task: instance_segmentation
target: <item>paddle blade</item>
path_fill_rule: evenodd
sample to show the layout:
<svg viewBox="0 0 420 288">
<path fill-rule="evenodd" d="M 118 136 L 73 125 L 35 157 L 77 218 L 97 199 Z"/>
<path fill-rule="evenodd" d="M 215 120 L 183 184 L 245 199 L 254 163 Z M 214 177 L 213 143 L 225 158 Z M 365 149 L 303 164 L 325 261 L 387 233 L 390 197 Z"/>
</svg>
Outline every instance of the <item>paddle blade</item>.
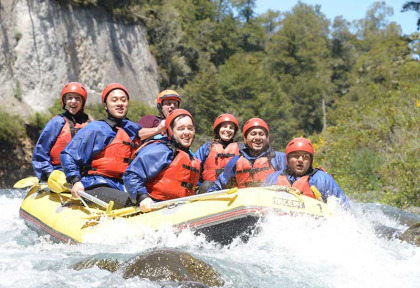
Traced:
<svg viewBox="0 0 420 288">
<path fill-rule="evenodd" d="M 52 191 L 56 193 L 67 192 L 69 192 L 69 185 L 66 180 L 66 176 L 65 176 L 64 172 L 58 170 L 54 170 L 50 175 L 48 179 L 48 188 Z"/>
<path fill-rule="evenodd" d="M 40 182 L 39 181 L 37 177 L 33 176 L 34 177 L 28 177 L 20 180 L 14 184 L 13 188 L 19 189 L 26 188 L 36 185 Z"/>
</svg>

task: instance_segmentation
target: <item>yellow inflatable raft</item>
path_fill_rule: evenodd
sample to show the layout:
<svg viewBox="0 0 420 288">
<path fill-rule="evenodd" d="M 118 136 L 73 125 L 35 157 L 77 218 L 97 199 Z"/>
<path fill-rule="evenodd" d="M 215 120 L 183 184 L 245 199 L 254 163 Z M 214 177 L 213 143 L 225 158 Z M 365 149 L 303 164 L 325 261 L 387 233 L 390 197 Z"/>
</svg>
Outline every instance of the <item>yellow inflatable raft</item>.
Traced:
<svg viewBox="0 0 420 288">
<path fill-rule="evenodd" d="M 257 222 L 266 214 L 272 212 L 283 215 L 310 215 L 316 218 L 323 218 L 330 215 L 330 211 L 327 205 L 317 200 L 298 194 L 284 186 L 276 186 L 225 190 L 156 203 L 156 210 L 148 213 L 141 213 L 138 208 L 132 207 L 108 211 L 93 204 L 85 206 L 78 200 L 72 199 L 70 193 L 57 194 L 52 192 L 44 185 L 34 185 L 28 192 L 20 208 L 20 214 L 27 224 L 42 234 L 50 234 L 55 241 L 69 243 L 81 243 L 86 242 L 90 235 L 98 234 L 100 229 L 105 229 L 112 219 L 121 218 L 132 229 L 145 229 L 157 230 L 163 227 L 173 227 L 176 231 L 188 228 L 198 233 L 203 233 L 208 240 L 226 244 L 230 243 L 235 237 L 248 235 L 255 227 Z"/>
</svg>

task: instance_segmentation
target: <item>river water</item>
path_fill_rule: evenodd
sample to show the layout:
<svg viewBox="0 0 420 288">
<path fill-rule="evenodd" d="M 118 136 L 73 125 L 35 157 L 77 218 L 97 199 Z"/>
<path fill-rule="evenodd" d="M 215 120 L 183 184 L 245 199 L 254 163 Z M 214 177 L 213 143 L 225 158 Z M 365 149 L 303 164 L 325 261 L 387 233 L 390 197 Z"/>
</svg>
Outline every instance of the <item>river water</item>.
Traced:
<svg viewBox="0 0 420 288">
<path fill-rule="evenodd" d="M 24 190 L 0 189 L 0 287 L 162 287 L 162 284 L 139 278 L 125 279 L 118 273 L 113 273 L 96 267 L 79 271 L 72 269 L 74 263 L 93 258 L 108 258 L 126 260 L 140 254 L 144 254 L 155 248 L 170 248 L 189 253 L 211 265 L 221 273 L 226 287 L 408 287 L 420 287 L 420 248 L 401 241 L 385 232 L 380 233 L 376 227 L 388 227 L 401 232 L 420 220 L 420 216 L 401 211 L 393 207 L 376 204 L 363 204 L 351 202 L 352 208 L 350 213 L 337 210 L 333 217 L 326 220 L 317 220 L 307 217 L 270 216 L 262 226 L 262 231 L 247 243 L 236 241 L 227 247 L 221 247 L 187 231 L 177 235 L 169 231 L 156 232 L 142 237 L 129 238 L 121 236 L 121 225 L 116 225 L 114 232 L 99 239 L 92 239 L 91 243 L 78 245 L 54 244 L 46 237 L 40 237 L 26 225 L 19 215 L 19 207 L 25 195 Z"/>
</svg>

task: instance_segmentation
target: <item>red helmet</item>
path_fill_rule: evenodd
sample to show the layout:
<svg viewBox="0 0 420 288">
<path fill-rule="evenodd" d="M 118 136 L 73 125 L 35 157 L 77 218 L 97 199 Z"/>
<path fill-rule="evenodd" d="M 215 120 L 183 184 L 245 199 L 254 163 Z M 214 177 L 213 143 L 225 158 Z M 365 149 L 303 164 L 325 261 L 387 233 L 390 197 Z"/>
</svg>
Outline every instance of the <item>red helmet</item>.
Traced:
<svg viewBox="0 0 420 288">
<path fill-rule="evenodd" d="M 243 127 L 243 133 L 244 143 L 246 143 L 246 136 L 249 129 L 256 127 L 260 127 L 266 130 L 267 134 L 267 139 L 269 135 L 269 129 L 267 123 L 263 120 L 259 118 L 252 118 L 247 121 L 246 122 Z"/>
<path fill-rule="evenodd" d="M 289 153 L 291 153 L 295 151 L 301 151 L 308 152 L 312 157 L 313 159 L 314 155 L 314 151 L 312 143 L 307 139 L 305 138 L 294 138 L 287 144 L 286 149 L 286 160 L 288 157 Z"/>
<path fill-rule="evenodd" d="M 192 116 L 187 110 L 183 109 L 175 109 L 169 113 L 166 119 L 165 124 L 166 132 L 169 140 L 171 140 L 173 136 L 173 134 L 171 126 L 172 122 L 179 116 L 181 115 L 185 115 L 189 116 L 192 120 L 194 126 L 194 120 Z"/>
<path fill-rule="evenodd" d="M 161 91 L 157 97 L 157 107 L 159 111 L 161 111 L 162 105 L 163 100 L 172 99 L 177 100 L 179 103 L 180 105 L 181 99 L 179 95 L 176 91 L 172 90 L 163 90 L 162 93 Z"/>
<path fill-rule="evenodd" d="M 64 96 L 68 93 L 75 93 L 79 94 L 82 98 L 83 102 L 82 105 L 82 109 L 83 109 L 87 100 L 87 92 L 85 88 L 81 83 L 75 82 L 70 82 L 66 84 L 62 90 L 61 94 L 62 98 L 62 109 L 65 109 L 65 105 Z"/>
<path fill-rule="evenodd" d="M 235 132 L 239 130 L 239 126 L 237 118 L 231 114 L 222 114 L 215 118 L 213 129 L 214 133 L 216 129 L 220 124 L 221 124 L 224 122 L 231 122 L 235 124 L 236 130 Z"/>
<path fill-rule="evenodd" d="M 105 103 L 106 99 L 106 98 L 109 94 L 110 93 L 114 90 L 118 89 L 123 90 L 126 94 L 128 99 L 129 99 L 129 95 L 128 91 L 125 86 L 121 85 L 123 84 L 116 83 L 112 83 L 112 84 L 107 85 L 104 89 L 102 93 L 102 103 Z"/>
</svg>

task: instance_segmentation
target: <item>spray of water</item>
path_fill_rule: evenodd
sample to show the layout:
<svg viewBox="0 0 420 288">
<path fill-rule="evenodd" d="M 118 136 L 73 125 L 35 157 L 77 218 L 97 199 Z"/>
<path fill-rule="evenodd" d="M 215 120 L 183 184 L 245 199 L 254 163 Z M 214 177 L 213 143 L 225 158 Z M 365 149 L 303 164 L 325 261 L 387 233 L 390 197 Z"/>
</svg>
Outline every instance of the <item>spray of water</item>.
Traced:
<svg viewBox="0 0 420 288">
<path fill-rule="evenodd" d="M 400 220 L 404 212 L 389 214 L 385 213 L 382 205 L 352 203 L 351 212 L 345 212 L 338 209 L 331 218 L 322 220 L 309 217 L 299 217 L 270 215 L 261 223 L 259 232 L 246 243 L 237 238 L 230 246 L 221 246 L 216 243 L 206 242 L 204 235 L 196 235 L 191 231 L 187 230 L 177 233 L 168 227 L 157 232 L 148 230 L 144 227 L 128 227 L 122 218 L 108 223 L 108 229 L 86 239 L 87 244 L 77 245 L 55 244 L 47 237 L 40 237 L 25 225 L 18 213 L 24 194 L 11 190 L 0 190 L 0 271 L 1 287 L 73 287 L 77 286 L 92 287 L 161 287 L 159 283 L 137 278 L 126 280 L 118 273 L 112 273 L 95 267 L 79 271 L 71 269 L 75 263 L 88 259 L 97 258 L 101 259 L 112 258 L 123 262 L 137 255 L 161 248 L 169 248 L 189 253 L 216 268 L 222 275 L 226 287 L 420 287 L 420 248 L 400 241 L 395 237 L 383 237 L 376 229 L 378 224 L 392 228 L 396 231 L 404 231 L 408 225 Z"/>
</svg>

